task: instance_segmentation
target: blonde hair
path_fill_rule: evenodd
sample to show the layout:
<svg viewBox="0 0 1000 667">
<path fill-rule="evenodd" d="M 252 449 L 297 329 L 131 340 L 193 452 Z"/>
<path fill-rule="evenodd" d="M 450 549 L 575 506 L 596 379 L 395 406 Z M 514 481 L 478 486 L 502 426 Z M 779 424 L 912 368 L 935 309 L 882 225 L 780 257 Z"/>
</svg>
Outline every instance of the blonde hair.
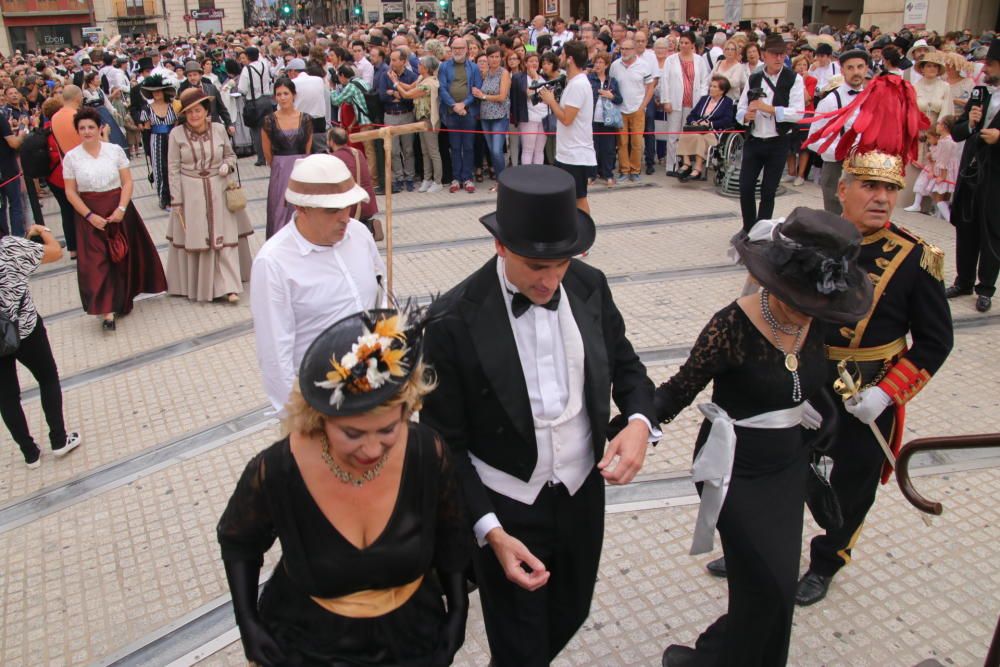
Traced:
<svg viewBox="0 0 1000 667">
<path fill-rule="evenodd" d="M 367 411 L 372 412 L 403 406 L 403 420 L 407 419 L 421 408 L 423 397 L 432 392 L 437 386 L 437 380 L 432 368 L 420 361 L 417 365 L 406 382 L 398 393 L 386 402 Z M 294 432 L 311 435 L 321 432 L 328 417 L 310 406 L 303 396 L 297 379 L 286 407 L 287 416 L 281 423 L 283 436 Z"/>
</svg>

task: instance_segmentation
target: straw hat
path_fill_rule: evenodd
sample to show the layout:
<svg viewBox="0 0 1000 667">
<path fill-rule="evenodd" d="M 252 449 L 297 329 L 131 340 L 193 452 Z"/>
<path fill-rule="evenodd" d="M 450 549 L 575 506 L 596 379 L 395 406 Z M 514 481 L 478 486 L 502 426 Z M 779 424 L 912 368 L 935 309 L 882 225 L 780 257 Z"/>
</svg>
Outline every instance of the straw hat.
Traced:
<svg viewBox="0 0 1000 667">
<path fill-rule="evenodd" d="M 937 66 L 939 75 L 944 73 L 945 59 L 943 54 L 935 50 L 925 53 L 914 66 L 914 69 L 919 73 L 923 74 L 924 66 L 929 63 Z"/>
<path fill-rule="evenodd" d="M 365 190 L 355 181 L 350 171 L 343 161 L 331 155 L 323 154 L 315 154 L 296 161 L 292 169 L 285 194 L 285 199 L 289 204 L 313 208 L 343 209 L 351 207 L 361 202 L 369 202 L 369 197 Z"/>
</svg>

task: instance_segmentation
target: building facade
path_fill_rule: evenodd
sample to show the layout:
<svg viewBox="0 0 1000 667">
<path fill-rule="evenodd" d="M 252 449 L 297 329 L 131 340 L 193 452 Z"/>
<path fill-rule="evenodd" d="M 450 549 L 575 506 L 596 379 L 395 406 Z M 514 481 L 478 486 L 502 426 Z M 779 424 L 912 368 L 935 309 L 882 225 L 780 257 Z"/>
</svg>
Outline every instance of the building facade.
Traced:
<svg viewBox="0 0 1000 667">
<path fill-rule="evenodd" d="M 83 44 L 83 28 L 94 27 L 98 16 L 92 0 L 0 0 L 0 12 L 3 16 L 4 31 L 9 51 L 20 50 L 24 52 L 30 50 L 55 49 Z"/>
</svg>

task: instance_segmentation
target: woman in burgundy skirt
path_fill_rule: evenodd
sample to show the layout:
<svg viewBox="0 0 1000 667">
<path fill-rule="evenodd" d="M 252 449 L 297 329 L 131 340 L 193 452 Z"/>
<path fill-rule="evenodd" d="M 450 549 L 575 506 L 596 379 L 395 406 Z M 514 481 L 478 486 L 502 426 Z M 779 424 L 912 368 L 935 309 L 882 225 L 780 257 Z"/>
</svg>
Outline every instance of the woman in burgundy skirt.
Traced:
<svg viewBox="0 0 1000 667">
<path fill-rule="evenodd" d="M 141 293 L 157 293 L 167 291 L 166 278 L 156 249 L 138 212 L 131 201 L 133 184 L 127 156 L 119 146 L 101 141 L 101 118 L 93 109 L 83 108 L 75 115 L 74 124 L 83 142 L 64 156 L 63 167 L 66 195 L 76 213 L 78 277 L 82 303 L 87 313 L 101 317 L 104 331 L 116 329 L 115 315 L 131 313 L 135 296 Z"/>
</svg>

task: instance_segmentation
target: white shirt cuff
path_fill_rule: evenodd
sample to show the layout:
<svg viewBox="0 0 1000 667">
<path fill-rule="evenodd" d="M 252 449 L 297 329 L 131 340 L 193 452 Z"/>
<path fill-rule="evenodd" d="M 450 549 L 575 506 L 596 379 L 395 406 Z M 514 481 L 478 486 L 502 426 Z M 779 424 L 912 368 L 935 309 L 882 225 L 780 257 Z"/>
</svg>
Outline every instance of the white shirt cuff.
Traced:
<svg viewBox="0 0 1000 667">
<path fill-rule="evenodd" d="M 648 443 L 657 443 L 662 437 L 662 433 L 658 428 L 654 428 L 646 416 L 639 413 L 634 414 L 629 416 L 628 421 L 630 422 L 636 419 L 640 420 L 646 424 L 649 430 Z"/>
<path fill-rule="evenodd" d="M 776 122 L 784 122 L 785 112 L 785 107 L 775 107 L 775 114 L 774 114 Z"/>
<path fill-rule="evenodd" d="M 477 544 L 481 547 L 487 546 L 486 535 L 495 528 L 502 527 L 495 513 L 491 512 L 483 516 L 474 524 L 473 528 Z"/>
</svg>

